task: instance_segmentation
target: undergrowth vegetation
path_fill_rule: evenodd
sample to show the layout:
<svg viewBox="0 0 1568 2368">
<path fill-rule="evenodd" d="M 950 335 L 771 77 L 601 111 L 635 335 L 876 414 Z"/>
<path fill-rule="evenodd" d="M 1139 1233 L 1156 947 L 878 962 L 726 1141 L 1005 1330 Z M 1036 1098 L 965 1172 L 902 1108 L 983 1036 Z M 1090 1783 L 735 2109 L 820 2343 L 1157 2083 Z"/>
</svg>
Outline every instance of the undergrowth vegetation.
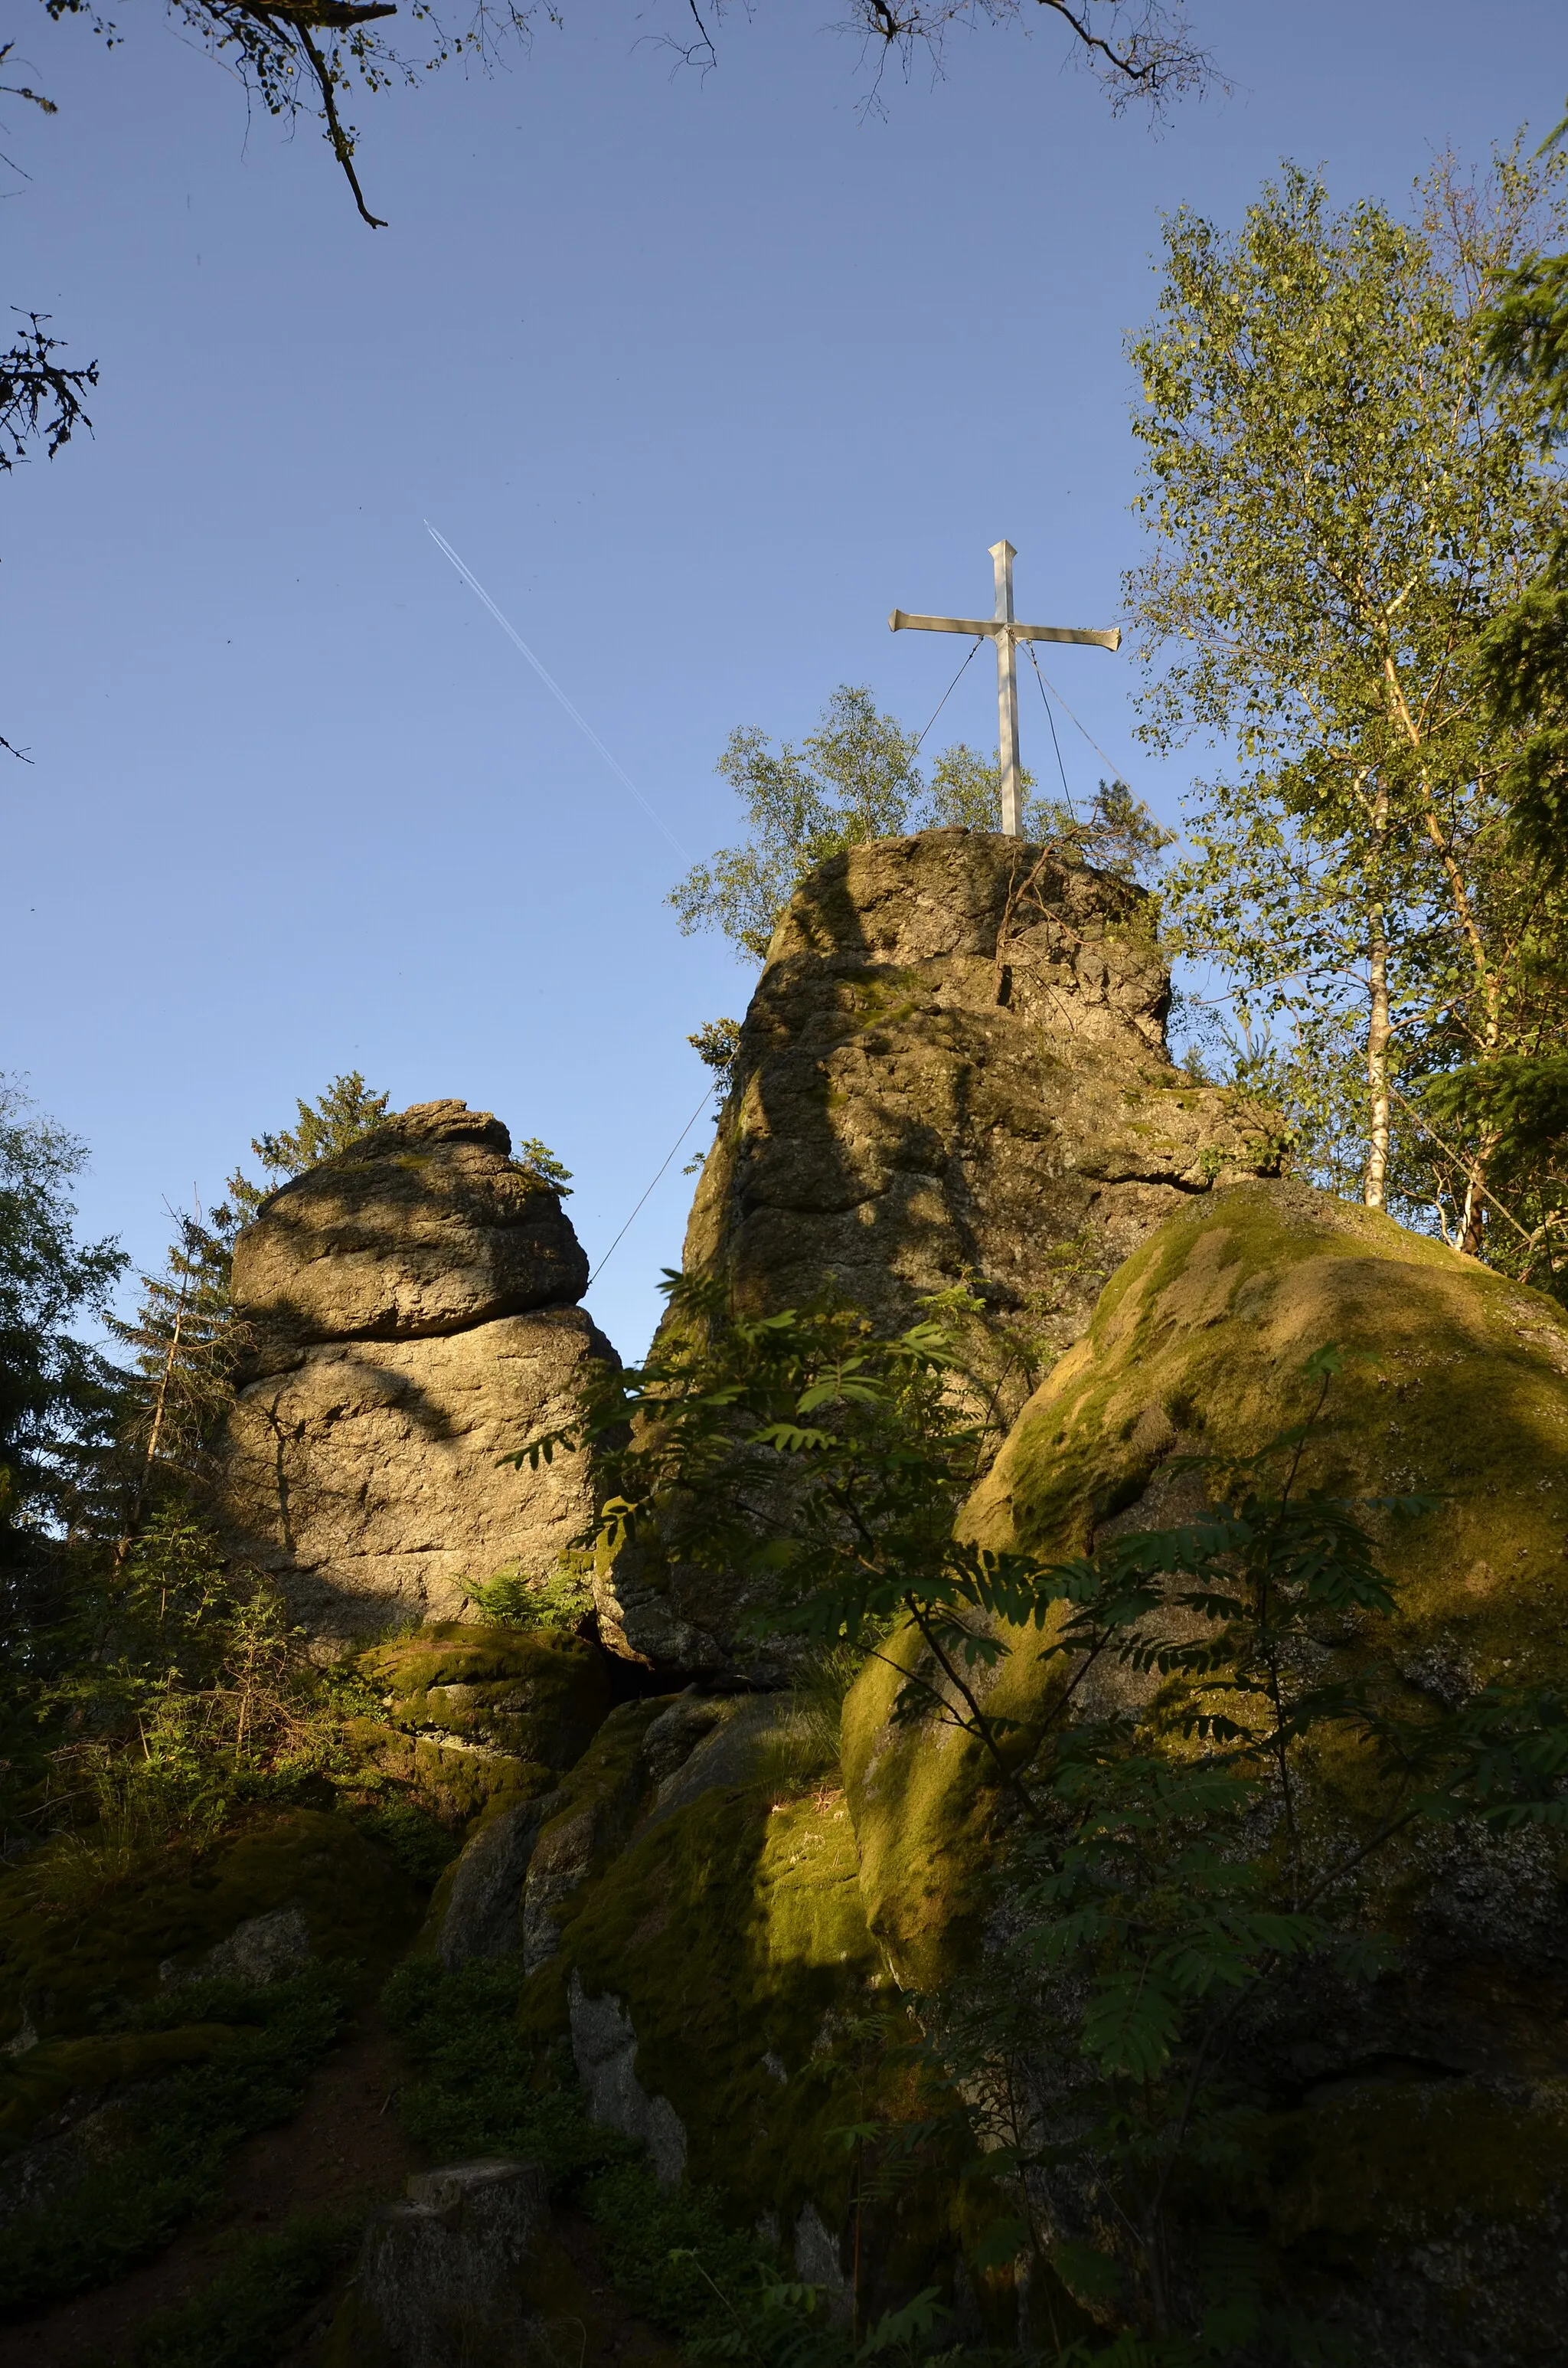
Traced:
<svg viewBox="0 0 1568 2368">
<path fill-rule="evenodd" d="M 406 2131 L 438 2159 L 508 2154 L 540 2163 L 555 2203 L 584 2210 L 596 2224 L 601 2255 L 620 2295 L 695 2361 L 753 2361 L 761 2368 L 848 2368 L 875 2357 L 896 2362 L 928 2357 L 945 2318 L 931 2290 L 863 2330 L 824 2289 L 783 2277 L 776 2248 L 756 2231 L 735 2227 L 720 2193 L 660 2184 L 632 2142 L 592 2122 L 565 2044 L 541 2047 L 517 2022 L 520 1969 L 516 1959 L 474 1960 L 450 1975 L 423 1957 L 399 1967 L 383 1992 L 384 2007 L 419 2075 L 401 2096 L 398 2109 Z M 943 2351 L 955 2368 L 991 2355 Z"/>
<path fill-rule="evenodd" d="M 277 2231 L 250 2238 L 237 2248 L 225 2266 L 193 2299 L 155 2316 L 142 2331 L 133 2351 L 135 2368 L 275 2368 L 283 2346 L 303 2315 L 355 2252 L 361 2234 L 358 2217 L 296 2215 Z"/>
<path fill-rule="evenodd" d="M 147 2033 L 201 2024 L 223 2026 L 210 2058 L 145 2084 L 113 2107 L 108 2158 L 92 2166 L 92 2146 L 82 2150 L 91 2167 L 10 2220 L 0 2233 L 0 2310 L 32 2307 L 111 2281 L 165 2243 L 209 2194 L 224 2158 L 243 2137 L 289 2118 L 298 2106 L 308 2074 L 336 2039 L 348 1994 L 341 1969 L 313 1966 L 289 1979 L 258 1987 L 230 1980 L 187 1983 L 131 2010 L 124 2021 L 128 2032 Z"/>
</svg>

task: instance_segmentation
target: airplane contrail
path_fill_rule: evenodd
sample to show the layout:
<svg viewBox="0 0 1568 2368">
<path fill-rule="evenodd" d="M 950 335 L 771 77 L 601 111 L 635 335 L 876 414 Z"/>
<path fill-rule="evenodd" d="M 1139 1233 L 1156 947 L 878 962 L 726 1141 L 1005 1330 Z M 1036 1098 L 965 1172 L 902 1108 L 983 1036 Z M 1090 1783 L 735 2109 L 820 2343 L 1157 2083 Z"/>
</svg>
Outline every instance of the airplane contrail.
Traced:
<svg viewBox="0 0 1568 2368">
<path fill-rule="evenodd" d="M 435 543 L 470 586 L 638 804 L 663 833 L 685 861 L 691 861 L 689 854 L 636 786 L 585 719 L 444 537 L 426 519 L 426 528 Z"/>
</svg>

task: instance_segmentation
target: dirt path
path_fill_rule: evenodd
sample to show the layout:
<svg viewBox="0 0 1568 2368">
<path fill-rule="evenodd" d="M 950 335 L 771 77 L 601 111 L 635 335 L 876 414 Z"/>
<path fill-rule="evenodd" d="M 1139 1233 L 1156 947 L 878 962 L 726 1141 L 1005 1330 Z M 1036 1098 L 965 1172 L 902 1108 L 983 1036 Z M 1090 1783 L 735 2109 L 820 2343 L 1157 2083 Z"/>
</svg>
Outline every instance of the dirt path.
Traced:
<svg viewBox="0 0 1568 2368">
<path fill-rule="evenodd" d="M 401 2193 L 409 2173 L 424 2162 L 403 2133 L 391 2100 L 397 2083 L 406 2076 L 394 2039 L 369 2012 L 353 2033 L 311 2077 L 301 2109 L 291 2121 L 245 2140 L 228 2162 L 214 2206 L 150 2262 L 115 2284 L 0 2328 L 0 2368 L 103 2368 L 125 2359 L 147 2318 L 197 2292 L 221 2270 L 234 2240 L 276 2229 L 291 2214 L 367 2210 Z"/>
</svg>

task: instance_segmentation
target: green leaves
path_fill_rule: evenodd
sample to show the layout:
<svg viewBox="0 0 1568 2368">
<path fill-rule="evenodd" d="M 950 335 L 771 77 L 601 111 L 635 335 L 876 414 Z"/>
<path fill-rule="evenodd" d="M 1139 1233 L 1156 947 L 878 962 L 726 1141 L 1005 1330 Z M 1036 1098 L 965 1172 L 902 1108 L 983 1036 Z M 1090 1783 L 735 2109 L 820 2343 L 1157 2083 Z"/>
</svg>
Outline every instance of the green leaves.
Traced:
<svg viewBox="0 0 1568 2368">
<path fill-rule="evenodd" d="M 1494 1130 L 1445 1125 L 1402 1082 L 1549 1049 L 1568 1008 L 1562 909 L 1564 551 L 1559 478 L 1541 447 L 1541 408 L 1561 394 L 1564 277 L 1530 247 L 1564 231 L 1563 158 L 1528 160 L 1501 154 L 1484 192 L 1458 186 L 1446 164 L 1428 177 L 1415 222 L 1368 201 L 1336 210 L 1321 177 L 1287 167 L 1230 233 L 1183 210 L 1166 223 L 1165 277 L 1156 315 L 1131 348 L 1146 398 L 1132 425 L 1146 458 L 1142 504 L 1152 548 L 1128 591 L 1152 655 L 1142 731 L 1161 749 L 1203 734 L 1226 750 L 1218 777 L 1200 784 L 1188 813 L 1189 854 L 1166 879 L 1163 902 L 1177 949 L 1221 974 L 1200 1025 L 1233 1078 L 1285 1106 L 1301 1165 L 1329 1186 L 1390 1206 L 1478 1251 L 1486 1242 L 1473 1184 L 1502 1194 L 1528 1238 L 1548 1214 L 1560 1240 L 1568 1181 L 1555 1174 L 1543 1209 L 1516 1208 L 1519 1174 L 1493 1176 Z M 1548 1249 L 1521 1247 L 1504 1221 L 1487 1248 L 1517 1271 L 1552 1270 Z"/>
<path fill-rule="evenodd" d="M 1471 1816 L 1503 1830 L 1533 1824 L 1555 1828 L 1568 1827 L 1568 1697 L 1551 1688 L 1514 1689 L 1493 1685 L 1483 1689 L 1426 1739 L 1417 1765 L 1442 1770 L 1443 1782 L 1420 1794 L 1417 1807 L 1424 1817 L 1449 1823 Z"/>
</svg>

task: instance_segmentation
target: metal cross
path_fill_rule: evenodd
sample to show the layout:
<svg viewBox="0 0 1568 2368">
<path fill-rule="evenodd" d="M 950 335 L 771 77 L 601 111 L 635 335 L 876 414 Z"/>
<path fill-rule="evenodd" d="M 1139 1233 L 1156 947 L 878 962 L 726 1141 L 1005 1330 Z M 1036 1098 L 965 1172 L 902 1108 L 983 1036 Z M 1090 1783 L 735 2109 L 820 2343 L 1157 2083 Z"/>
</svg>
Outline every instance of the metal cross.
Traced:
<svg viewBox="0 0 1568 2368">
<path fill-rule="evenodd" d="M 1022 837 L 1019 778 L 1019 743 L 1015 646 L 1017 642 L 1040 641 L 1099 646 L 1114 652 L 1119 648 L 1120 628 L 1106 630 L 1069 629 L 1021 624 L 1015 621 L 1012 566 L 1015 548 L 1005 540 L 989 548 L 994 567 L 995 612 L 993 620 L 974 620 L 908 614 L 895 608 L 890 617 L 890 630 L 916 629 L 994 638 L 997 659 L 1002 834 Z"/>
</svg>

